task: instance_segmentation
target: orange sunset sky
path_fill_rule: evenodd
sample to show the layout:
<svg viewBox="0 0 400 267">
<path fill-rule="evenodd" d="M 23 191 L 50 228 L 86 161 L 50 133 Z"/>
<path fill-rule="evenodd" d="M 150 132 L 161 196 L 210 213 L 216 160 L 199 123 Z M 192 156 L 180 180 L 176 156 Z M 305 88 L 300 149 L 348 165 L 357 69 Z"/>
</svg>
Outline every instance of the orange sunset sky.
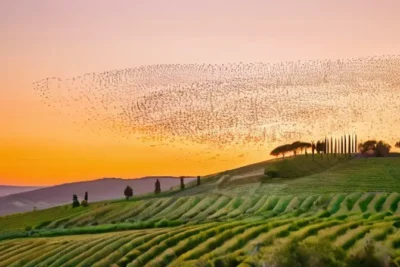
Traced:
<svg viewBox="0 0 400 267">
<path fill-rule="evenodd" d="M 85 73 L 127 68 L 152 64 L 164 64 L 252 62 L 273 62 L 318 59 L 335 59 L 400 54 L 400 0 L 390 0 L 286 1 L 255 0 L 197 1 L 184 0 L 158 1 L 127 1 L 75 0 L 61 1 L 43 0 L 39 1 L 1 0 L 0 8 L 0 184 L 25 185 L 47 185 L 106 177 L 117 177 L 130 178 L 151 175 L 203 175 L 267 159 L 269 151 L 247 152 L 245 157 L 231 159 L 229 150 L 217 152 L 221 155 L 218 160 L 207 160 L 208 156 L 189 152 L 197 151 L 195 146 L 181 150 L 177 147 L 152 147 L 145 143 L 110 135 L 94 134 L 88 129 L 78 127 L 73 123 L 74 119 L 42 104 L 38 96 L 33 93 L 32 83 L 47 77 L 72 77 Z"/>
</svg>

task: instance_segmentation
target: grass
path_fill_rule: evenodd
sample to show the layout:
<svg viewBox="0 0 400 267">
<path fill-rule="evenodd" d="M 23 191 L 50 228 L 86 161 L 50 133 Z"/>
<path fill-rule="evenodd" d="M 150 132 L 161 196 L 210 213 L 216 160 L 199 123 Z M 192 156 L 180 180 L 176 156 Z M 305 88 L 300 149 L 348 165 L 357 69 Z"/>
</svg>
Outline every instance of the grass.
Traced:
<svg viewBox="0 0 400 267">
<path fill-rule="evenodd" d="M 312 160 L 312 157 L 300 156 L 289 158 L 284 158 L 281 160 L 277 160 L 267 165 L 265 169 L 265 174 L 269 171 L 273 171 L 277 172 L 279 178 L 295 178 L 307 176 L 318 173 L 322 172 L 335 165 L 341 162 L 349 160 L 349 157 L 339 156 L 335 157 L 329 156 L 324 155 L 324 159 L 319 156 L 315 156 L 314 160 Z"/>
</svg>

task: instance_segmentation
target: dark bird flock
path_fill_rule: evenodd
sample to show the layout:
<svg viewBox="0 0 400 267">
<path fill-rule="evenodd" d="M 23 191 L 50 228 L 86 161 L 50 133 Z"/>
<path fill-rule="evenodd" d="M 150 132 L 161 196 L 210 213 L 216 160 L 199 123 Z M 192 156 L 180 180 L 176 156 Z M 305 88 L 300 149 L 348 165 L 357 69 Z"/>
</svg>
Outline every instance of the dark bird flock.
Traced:
<svg viewBox="0 0 400 267">
<path fill-rule="evenodd" d="M 333 136 L 356 132 L 364 139 L 377 137 L 391 141 L 399 137 L 395 135 L 400 126 L 400 56 L 382 56 L 342 60 L 325 60 L 286 62 L 271 64 L 262 63 L 209 65 L 205 64 L 171 65 L 153 65 L 95 73 L 90 73 L 67 79 L 53 77 L 34 82 L 34 89 L 46 105 L 56 108 L 79 119 L 76 123 L 97 133 L 112 134 L 118 137 L 134 137 L 153 145 L 170 144 L 198 145 L 222 149 L 236 147 L 272 147 L 277 144 L 300 140 L 311 142 L 328 135 Z"/>
</svg>

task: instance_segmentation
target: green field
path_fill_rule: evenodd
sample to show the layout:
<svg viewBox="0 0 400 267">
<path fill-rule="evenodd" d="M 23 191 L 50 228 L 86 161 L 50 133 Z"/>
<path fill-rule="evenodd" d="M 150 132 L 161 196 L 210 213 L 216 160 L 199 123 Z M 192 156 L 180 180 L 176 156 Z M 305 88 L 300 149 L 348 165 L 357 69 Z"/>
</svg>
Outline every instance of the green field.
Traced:
<svg viewBox="0 0 400 267">
<path fill-rule="evenodd" d="M 291 158 L 260 163 L 203 178 L 201 186 L 190 185 L 186 190 L 166 192 L 160 195 L 139 196 L 131 200 L 117 200 L 93 203 L 86 207 L 73 208 L 68 205 L 45 210 L 0 217 L 0 266 L 111 266 L 249 266 L 260 266 L 271 261 L 271 257 L 294 242 L 301 244 L 317 244 L 321 241 L 339 250 L 347 258 L 364 250 L 367 242 L 373 242 L 377 255 L 393 260 L 392 265 L 400 264 L 400 206 L 400 158 L 378 158 L 356 159 L 316 157 L 315 162 L 303 155 Z M 264 168 L 273 168 L 290 174 L 292 178 L 270 178 L 263 175 Z"/>
</svg>

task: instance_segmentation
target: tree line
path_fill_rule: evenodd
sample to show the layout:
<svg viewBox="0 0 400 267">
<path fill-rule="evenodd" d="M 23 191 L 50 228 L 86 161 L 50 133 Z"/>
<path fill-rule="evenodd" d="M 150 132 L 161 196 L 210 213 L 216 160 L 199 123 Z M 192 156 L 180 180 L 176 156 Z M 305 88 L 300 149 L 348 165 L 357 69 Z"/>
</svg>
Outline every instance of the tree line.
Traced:
<svg viewBox="0 0 400 267">
<path fill-rule="evenodd" d="M 73 194 L 72 207 L 78 207 L 80 206 L 87 207 L 89 203 L 88 200 L 88 193 L 86 190 L 84 198 L 85 199 L 81 202 L 79 202 L 78 197 L 76 194 Z"/>
<path fill-rule="evenodd" d="M 358 143 L 357 135 L 348 135 L 344 135 L 340 137 L 326 137 L 322 140 L 315 142 L 308 143 L 308 142 L 297 141 L 290 144 L 281 145 L 273 149 L 270 153 L 270 155 L 278 157 L 279 156 L 285 157 L 286 154 L 291 153 L 295 156 L 300 152 L 301 154 L 305 153 L 308 158 L 308 150 L 310 147 L 313 159 L 315 154 L 319 154 L 322 158 L 325 155 L 331 155 L 335 156 L 340 155 L 346 155 L 350 156 L 358 153 L 363 156 L 368 156 L 385 157 L 389 155 L 391 147 L 389 144 L 383 141 L 371 140 L 362 143 Z M 400 148 L 400 142 L 396 142 L 395 147 Z"/>
<path fill-rule="evenodd" d="M 87 207 L 89 203 L 88 200 L 88 192 L 85 192 L 85 196 L 83 201 L 79 202 L 77 194 L 73 194 L 72 207 L 77 207 L 82 206 Z M 133 197 L 134 192 L 132 187 L 128 185 L 124 190 L 124 195 L 126 199 L 127 200 L 128 200 Z M 161 184 L 158 178 L 155 183 L 155 187 L 154 192 L 156 195 L 161 193 Z M 180 178 L 180 190 L 185 190 L 184 175 L 178 178 Z M 198 176 L 197 177 L 196 185 L 199 186 L 201 185 L 201 178 L 202 177 Z"/>
<path fill-rule="evenodd" d="M 126 200 L 129 200 L 133 195 L 133 189 L 129 186 L 127 186 L 124 191 L 124 193 Z M 154 192 L 156 194 L 160 194 L 161 192 L 161 184 L 158 178 L 155 183 L 155 187 Z M 184 176 L 181 176 L 179 177 L 180 181 L 180 189 L 181 191 L 185 190 Z M 201 185 L 201 178 L 202 177 L 198 176 L 197 177 L 196 185 L 199 186 Z"/>
</svg>

